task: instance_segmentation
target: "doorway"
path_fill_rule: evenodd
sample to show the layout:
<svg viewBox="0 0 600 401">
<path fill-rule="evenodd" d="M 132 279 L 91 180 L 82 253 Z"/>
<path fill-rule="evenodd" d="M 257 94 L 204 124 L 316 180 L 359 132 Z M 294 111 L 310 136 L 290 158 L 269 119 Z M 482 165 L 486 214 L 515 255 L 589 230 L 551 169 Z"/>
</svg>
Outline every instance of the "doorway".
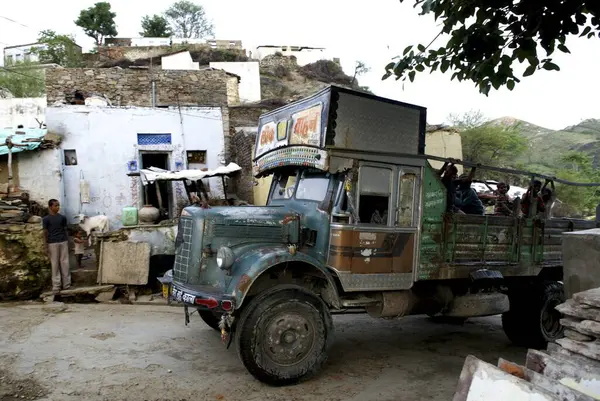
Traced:
<svg viewBox="0 0 600 401">
<path fill-rule="evenodd" d="M 161 208 L 155 184 L 148 185 L 143 192 L 143 200 L 145 205 L 151 205 L 157 208 L 161 211 L 161 217 L 170 218 L 171 204 L 171 187 L 169 182 L 163 181 L 158 181 L 158 186 L 162 203 L 162 208 Z M 159 152 L 145 152 L 141 154 L 141 168 L 146 169 L 152 167 L 169 170 L 169 153 Z"/>
</svg>

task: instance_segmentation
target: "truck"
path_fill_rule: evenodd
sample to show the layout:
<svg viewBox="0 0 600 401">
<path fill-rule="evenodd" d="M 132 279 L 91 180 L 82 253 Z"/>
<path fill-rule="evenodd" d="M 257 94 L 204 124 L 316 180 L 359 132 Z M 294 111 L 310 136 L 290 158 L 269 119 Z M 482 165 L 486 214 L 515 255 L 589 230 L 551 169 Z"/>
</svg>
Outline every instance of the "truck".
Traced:
<svg viewBox="0 0 600 401">
<path fill-rule="evenodd" d="M 191 206 L 182 211 L 176 242 L 172 297 L 184 304 L 186 325 L 195 311 L 211 327 L 220 332 L 228 347 L 234 342 L 243 366 L 258 380 L 271 385 L 290 385 L 318 373 L 326 359 L 335 334 L 331 314 L 365 312 L 376 318 L 394 318 L 418 314 L 457 320 L 479 316 L 502 315 L 502 325 L 509 339 L 516 344 L 537 348 L 562 335 L 560 316 L 553 308 L 564 300 L 562 280 L 561 232 L 595 228 L 595 222 L 571 219 L 547 219 L 536 214 L 524 217 L 458 214 L 447 211 L 447 191 L 425 153 L 426 108 L 339 87 L 331 86 L 309 97 L 287 105 L 260 116 L 253 163 L 254 177 L 273 177 L 267 205 L 203 209 Z"/>
</svg>

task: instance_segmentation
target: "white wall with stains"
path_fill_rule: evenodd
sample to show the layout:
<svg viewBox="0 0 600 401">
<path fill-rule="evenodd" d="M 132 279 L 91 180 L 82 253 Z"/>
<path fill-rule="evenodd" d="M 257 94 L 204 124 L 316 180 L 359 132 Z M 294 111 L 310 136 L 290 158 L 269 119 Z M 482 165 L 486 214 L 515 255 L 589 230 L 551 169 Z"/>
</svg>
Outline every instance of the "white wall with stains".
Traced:
<svg viewBox="0 0 600 401">
<path fill-rule="evenodd" d="M 137 169 L 141 167 L 141 152 L 161 152 L 169 154 L 169 170 L 186 169 L 188 150 L 206 150 L 206 168 L 216 168 L 224 162 L 224 129 L 221 109 L 213 107 L 193 107 L 161 109 L 157 108 L 127 107 L 118 108 L 81 106 L 48 107 L 46 114 L 48 129 L 63 136 L 60 150 L 76 150 L 77 165 L 65 165 L 63 156 L 64 195 L 63 210 L 69 219 L 82 212 L 89 216 L 103 214 L 109 217 L 111 230 L 121 226 L 120 220 L 123 206 L 143 206 L 142 188 L 139 177 L 128 177 L 130 161 L 137 163 Z M 171 134 L 171 144 L 138 145 L 138 134 Z M 187 196 L 182 184 L 172 184 L 171 205 L 182 205 Z M 80 197 L 80 180 L 89 182 L 89 203 L 82 203 Z M 222 196 L 222 185 L 213 178 L 210 184 L 211 196 Z"/>
<path fill-rule="evenodd" d="M 31 200 L 36 201 L 45 207 L 50 199 L 58 199 L 62 204 L 64 195 L 63 185 L 62 162 L 62 153 L 60 149 L 45 149 L 35 151 L 21 152 L 17 153 L 16 157 L 18 161 L 18 180 L 20 189 L 28 192 Z"/>
<path fill-rule="evenodd" d="M 46 97 L 41 97 L 39 98 L 16 98 L 0 99 L 0 128 L 17 128 L 20 124 L 25 128 L 41 128 L 36 120 L 36 119 L 41 122 L 45 121 Z"/>
<path fill-rule="evenodd" d="M 241 103 L 252 103 L 261 101 L 261 92 L 260 73 L 259 62 L 255 61 L 248 62 L 211 62 L 209 67 L 216 69 L 220 69 L 236 75 L 240 77 L 239 86 L 239 95 Z"/>
</svg>

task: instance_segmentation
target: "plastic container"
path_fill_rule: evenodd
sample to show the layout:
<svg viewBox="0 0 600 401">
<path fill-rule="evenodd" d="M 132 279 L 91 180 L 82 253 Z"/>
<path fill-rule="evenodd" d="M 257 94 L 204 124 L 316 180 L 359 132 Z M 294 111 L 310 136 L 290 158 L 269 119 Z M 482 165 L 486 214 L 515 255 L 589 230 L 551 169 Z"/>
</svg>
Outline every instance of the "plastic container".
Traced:
<svg viewBox="0 0 600 401">
<path fill-rule="evenodd" d="M 134 226 L 138 225 L 138 209 L 135 207 L 129 207 L 129 206 L 123 208 L 121 218 L 122 224 L 125 226 Z"/>
</svg>

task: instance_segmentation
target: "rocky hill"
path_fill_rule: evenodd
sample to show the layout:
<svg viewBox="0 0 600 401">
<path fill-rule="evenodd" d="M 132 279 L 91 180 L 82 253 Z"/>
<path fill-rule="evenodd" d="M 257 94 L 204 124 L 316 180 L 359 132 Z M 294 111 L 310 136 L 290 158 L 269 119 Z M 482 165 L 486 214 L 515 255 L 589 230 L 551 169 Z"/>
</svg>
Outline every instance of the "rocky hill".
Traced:
<svg viewBox="0 0 600 401">
<path fill-rule="evenodd" d="M 368 88 L 362 87 L 350 76 L 344 73 L 340 65 L 330 60 L 322 60 L 300 67 L 293 56 L 287 57 L 280 54 L 275 54 L 266 57 L 260 61 L 261 89 L 263 102 L 278 104 L 284 104 L 312 94 L 317 91 L 331 84 L 369 92 Z M 89 55 L 86 60 L 89 67 L 109 68 L 113 67 L 128 68 L 161 68 L 161 57 L 183 51 L 189 51 L 193 61 L 198 62 L 201 68 L 206 68 L 212 62 L 237 62 L 250 60 L 242 49 L 215 49 L 201 45 L 185 45 L 176 47 L 152 48 L 152 57 L 139 57 L 140 53 L 148 55 L 149 50 L 144 52 L 134 48 L 124 48 L 117 52 L 121 48 L 110 48 L 102 54 Z"/>
<path fill-rule="evenodd" d="M 519 132 L 529 140 L 530 147 L 528 152 L 517 161 L 523 164 L 530 170 L 541 173 L 553 173 L 563 165 L 561 159 L 563 155 L 571 151 L 583 152 L 600 161 L 600 119 L 587 119 L 575 125 L 559 130 L 552 130 L 510 117 L 502 117 L 491 122 L 506 125 L 517 125 Z"/>
</svg>

